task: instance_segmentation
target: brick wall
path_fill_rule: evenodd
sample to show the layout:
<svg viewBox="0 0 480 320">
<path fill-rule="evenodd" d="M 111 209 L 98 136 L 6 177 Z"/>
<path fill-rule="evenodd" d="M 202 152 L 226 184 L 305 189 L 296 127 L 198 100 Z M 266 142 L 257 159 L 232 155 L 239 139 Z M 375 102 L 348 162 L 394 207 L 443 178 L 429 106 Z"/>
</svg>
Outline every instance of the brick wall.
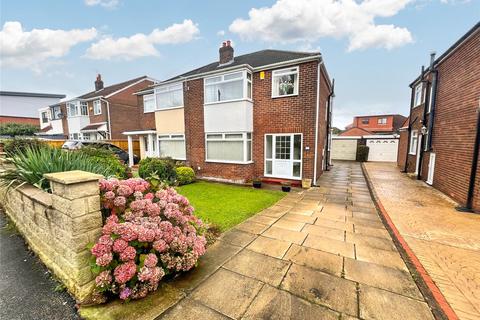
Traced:
<svg viewBox="0 0 480 320">
<path fill-rule="evenodd" d="M 402 171 L 404 168 L 407 155 L 408 139 L 408 131 L 403 129 L 400 133 L 399 143 L 397 160 L 397 164 L 400 168 Z"/>
<path fill-rule="evenodd" d="M 139 95 L 138 97 L 137 95 L 137 103 L 139 107 L 140 111 L 138 115 L 139 119 L 139 123 L 137 131 L 138 130 L 146 130 L 155 129 L 155 112 L 144 113 L 143 95 Z"/>
<path fill-rule="evenodd" d="M 39 118 L 32 118 L 20 117 L 0 116 L 0 124 L 12 123 L 27 124 L 35 125 L 36 126 L 40 126 L 40 122 Z"/>
</svg>

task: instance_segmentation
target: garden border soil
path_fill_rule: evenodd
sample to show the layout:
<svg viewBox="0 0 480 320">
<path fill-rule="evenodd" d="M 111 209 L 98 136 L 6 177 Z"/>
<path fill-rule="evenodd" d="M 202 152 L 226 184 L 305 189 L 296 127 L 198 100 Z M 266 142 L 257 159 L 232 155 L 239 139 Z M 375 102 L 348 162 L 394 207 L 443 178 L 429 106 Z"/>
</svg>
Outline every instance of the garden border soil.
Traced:
<svg viewBox="0 0 480 320">
<path fill-rule="evenodd" d="M 361 164 L 362 171 L 367 182 L 367 185 L 378 212 L 380 213 L 380 217 L 387 230 L 388 230 L 396 246 L 407 266 L 414 279 L 437 320 L 458 320 L 458 317 L 450 306 L 441 292 L 407 243 L 394 224 L 380 200 L 374 188 L 374 187 L 364 163 Z"/>
</svg>

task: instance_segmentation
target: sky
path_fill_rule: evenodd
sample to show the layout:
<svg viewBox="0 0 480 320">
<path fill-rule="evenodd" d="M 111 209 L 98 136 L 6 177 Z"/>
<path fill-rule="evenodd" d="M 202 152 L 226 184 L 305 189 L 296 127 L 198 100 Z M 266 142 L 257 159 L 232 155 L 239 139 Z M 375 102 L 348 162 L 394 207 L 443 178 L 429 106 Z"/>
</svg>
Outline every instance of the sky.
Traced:
<svg viewBox="0 0 480 320">
<path fill-rule="evenodd" d="M 226 1 L 222 0 L 186 1 L 120 0 L 12 1 L 0 0 L 0 90 L 54 93 L 62 93 L 74 97 L 93 90 L 96 73 L 100 73 L 106 86 L 143 75 L 162 80 L 218 60 L 218 49 L 222 41 L 231 39 L 237 55 L 268 48 L 272 49 L 321 52 L 330 78 L 335 79 L 334 126 L 343 128 L 350 123 L 354 115 L 387 114 L 408 114 L 410 95 L 408 84 L 418 76 L 422 65 L 428 65 L 430 52 L 442 53 L 480 20 L 480 0 L 259 0 Z"/>
</svg>

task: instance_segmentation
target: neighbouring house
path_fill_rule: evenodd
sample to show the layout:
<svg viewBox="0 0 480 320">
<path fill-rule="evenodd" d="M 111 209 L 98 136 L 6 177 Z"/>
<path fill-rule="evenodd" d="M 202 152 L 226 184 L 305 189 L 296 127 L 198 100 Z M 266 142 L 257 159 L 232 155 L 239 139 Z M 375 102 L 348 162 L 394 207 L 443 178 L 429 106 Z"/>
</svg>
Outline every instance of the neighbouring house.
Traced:
<svg viewBox="0 0 480 320">
<path fill-rule="evenodd" d="M 433 186 L 451 197 L 463 206 L 465 210 L 480 210 L 480 178 L 479 172 L 480 116 L 480 23 L 478 23 L 437 59 L 432 53 L 430 65 L 427 69 L 422 68 L 421 74 L 410 85 L 412 91 L 410 117 L 401 136 L 404 156 L 399 159 L 399 164 L 406 172 L 414 173 L 416 177 Z"/>
<path fill-rule="evenodd" d="M 373 135 L 374 133 L 365 129 L 360 128 L 356 127 L 351 127 L 340 133 L 336 136 L 356 136 Z"/>
<path fill-rule="evenodd" d="M 24 92 L 0 91 L 0 124 L 7 123 L 17 123 L 30 124 L 38 126 L 48 119 L 47 114 L 39 113 L 39 108 L 44 107 L 42 106 L 53 104 L 58 102 L 66 96 L 61 94 L 34 93 Z"/>
<path fill-rule="evenodd" d="M 266 50 L 235 56 L 230 41 L 225 41 L 219 50 L 219 60 L 139 91 L 137 95 L 143 98 L 145 112 L 155 111 L 155 130 L 125 132 L 131 142 L 137 135 L 151 156 L 170 157 L 184 161 L 194 168 L 198 176 L 222 181 L 245 182 L 257 176 L 269 181 L 290 180 L 296 183 L 303 178 L 311 179 L 314 184 L 328 164 L 330 123 L 333 88 L 320 53 L 309 53 L 274 50 Z"/>
<path fill-rule="evenodd" d="M 342 132 L 339 136 L 352 136 L 363 135 L 362 130 L 368 131 L 370 135 L 375 134 L 384 134 L 389 135 L 398 133 L 398 130 L 402 125 L 407 117 L 397 114 L 388 114 L 386 115 L 380 115 L 358 116 L 354 117 L 352 124 L 346 126 L 346 131 Z"/>
<path fill-rule="evenodd" d="M 139 105 L 138 98 L 134 93 L 141 89 L 156 82 L 154 79 L 144 76 L 109 86 L 104 86 L 100 73 L 94 82 L 95 90 L 64 102 L 53 104 L 46 108 L 42 108 L 40 112 L 46 112 L 48 122 L 42 123 L 42 130 L 45 135 L 55 135 L 62 131 L 65 138 L 79 140 L 125 139 L 122 133 L 126 130 L 136 130 L 146 123 L 153 123 L 153 115 L 143 114 L 142 110 L 143 106 Z"/>
</svg>

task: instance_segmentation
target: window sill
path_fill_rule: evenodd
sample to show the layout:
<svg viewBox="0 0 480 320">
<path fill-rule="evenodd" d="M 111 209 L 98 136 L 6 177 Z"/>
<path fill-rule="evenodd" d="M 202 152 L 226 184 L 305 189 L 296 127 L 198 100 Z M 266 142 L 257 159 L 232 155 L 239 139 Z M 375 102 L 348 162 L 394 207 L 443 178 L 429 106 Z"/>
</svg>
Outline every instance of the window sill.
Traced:
<svg viewBox="0 0 480 320">
<path fill-rule="evenodd" d="M 157 111 L 158 110 L 146 111 L 144 109 L 144 114 L 151 113 L 153 113 Z M 160 111 L 160 110 L 159 109 L 159 111 Z"/>
<path fill-rule="evenodd" d="M 237 161 L 219 160 L 205 160 L 206 163 L 217 163 L 234 164 L 245 164 L 243 165 L 249 164 L 253 164 L 253 161 L 245 161 L 247 162 L 241 161 Z"/>
<path fill-rule="evenodd" d="M 166 108 L 156 109 L 153 111 L 151 112 L 164 111 L 176 109 L 180 109 L 185 107 L 183 106 L 174 106 L 176 107 L 172 107 Z"/>
<path fill-rule="evenodd" d="M 407 154 L 412 155 L 416 155 L 416 153 L 412 153 L 410 152 Z"/>
<path fill-rule="evenodd" d="M 273 96 L 273 94 L 271 98 L 273 99 L 280 98 L 292 97 L 297 96 L 298 96 L 298 93 L 294 94 L 284 95 Z"/>
<path fill-rule="evenodd" d="M 204 103 L 204 106 L 210 105 L 214 105 L 218 104 L 234 102 L 244 101 L 248 101 L 253 103 L 253 100 L 248 98 L 243 98 L 239 99 L 229 100 L 213 102 Z"/>
</svg>

